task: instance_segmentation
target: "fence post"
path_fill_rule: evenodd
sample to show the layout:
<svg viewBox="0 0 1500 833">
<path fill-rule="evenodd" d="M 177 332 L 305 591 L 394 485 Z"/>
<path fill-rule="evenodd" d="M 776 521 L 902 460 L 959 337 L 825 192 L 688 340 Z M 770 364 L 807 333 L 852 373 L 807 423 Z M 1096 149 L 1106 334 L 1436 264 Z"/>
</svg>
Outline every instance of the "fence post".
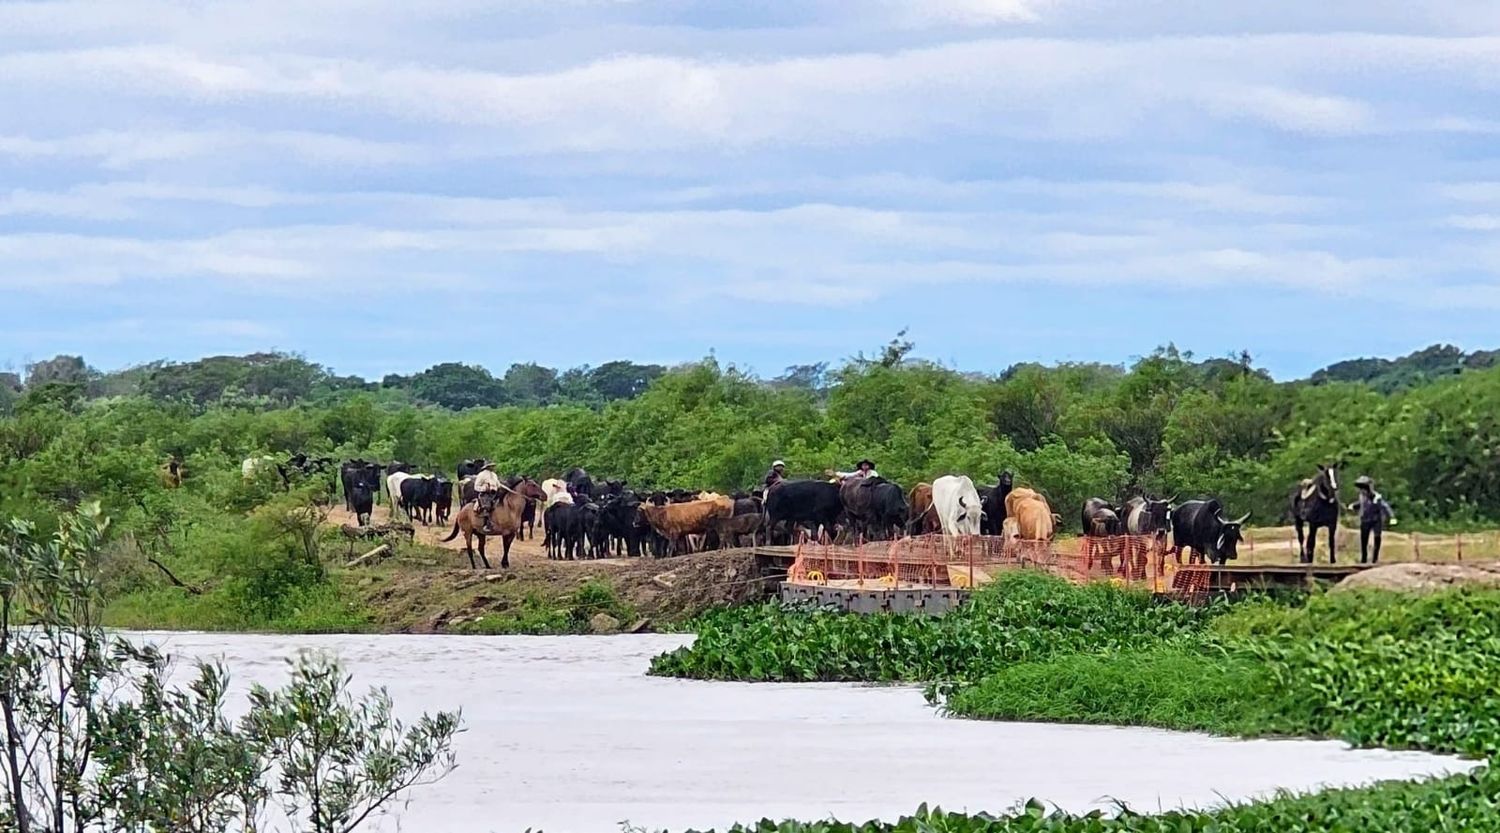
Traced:
<svg viewBox="0 0 1500 833">
<path fill-rule="evenodd" d="M 1456 537 L 1456 546 L 1457 560 L 1461 562 L 1463 559 L 1463 534 L 1459 532 Z"/>
<path fill-rule="evenodd" d="M 1414 557 L 1415 562 L 1421 562 L 1420 545 L 1420 533 L 1413 531 L 1411 535 Z"/>
</svg>

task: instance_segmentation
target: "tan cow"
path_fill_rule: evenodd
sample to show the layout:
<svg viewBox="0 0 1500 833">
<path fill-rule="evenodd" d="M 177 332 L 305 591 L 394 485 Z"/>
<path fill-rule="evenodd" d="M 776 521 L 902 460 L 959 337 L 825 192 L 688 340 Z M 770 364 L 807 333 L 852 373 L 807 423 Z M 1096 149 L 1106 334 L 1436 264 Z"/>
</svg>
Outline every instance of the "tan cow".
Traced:
<svg viewBox="0 0 1500 833">
<path fill-rule="evenodd" d="M 910 490 L 908 497 L 911 519 L 908 523 L 908 534 L 930 534 L 939 532 L 941 528 L 940 521 L 934 509 L 932 484 L 927 483 L 919 483 Z"/>
<path fill-rule="evenodd" d="M 726 496 L 709 499 L 657 506 L 647 504 L 641 505 L 641 511 L 649 524 L 669 542 L 669 556 L 688 549 L 686 538 L 693 535 L 704 535 L 714 528 L 718 520 L 732 518 L 734 510 L 734 501 Z"/>
<path fill-rule="evenodd" d="M 1018 537 L 1023 540 L 1050 541 L 1055 536 L 1056 518 L 1046 500 L 1039 493 L 1027 488 L 1015 488 L 1006 498 L 1007 519 L 1014 519 Z"/>
</svg>

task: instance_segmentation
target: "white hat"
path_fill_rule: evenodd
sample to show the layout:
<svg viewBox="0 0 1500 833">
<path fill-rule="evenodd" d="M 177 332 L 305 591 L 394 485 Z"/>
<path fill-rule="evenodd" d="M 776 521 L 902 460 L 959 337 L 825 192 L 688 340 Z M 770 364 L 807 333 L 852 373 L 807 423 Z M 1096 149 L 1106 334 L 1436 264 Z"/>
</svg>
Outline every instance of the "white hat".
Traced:
<svg viewBox="0 0 1500 833">
<path fill-rule="evenodd" d="M 783 467 L 787 464 L 781 460 L 775 460 L 772 465 L 773 468 L 779 466 Z"/>
</svg>

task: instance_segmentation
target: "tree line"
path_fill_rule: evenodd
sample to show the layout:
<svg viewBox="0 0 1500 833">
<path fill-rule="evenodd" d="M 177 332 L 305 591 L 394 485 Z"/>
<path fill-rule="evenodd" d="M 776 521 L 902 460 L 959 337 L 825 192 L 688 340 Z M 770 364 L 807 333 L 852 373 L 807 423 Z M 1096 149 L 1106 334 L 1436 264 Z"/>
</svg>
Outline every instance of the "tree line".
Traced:
<svg viewBox="0 0 1500 833">
<path fill-rule="evenodd" d="M 1114 497 L 1140 490 L 1162 495 L 1215 495 L 1263 525 L 1281 520 L 1292 484 L 1323 462 L 1344 458 L 1353 472 L 1370 474 L 1411 521 L 1462 526 L 1500 520 L 1500 370 L 1460 359 L 1462 369 L 1389 388 L 1389 361 L 1357 381 L 1329 379 L 1331 370 L 1302 381 L 1276 382 L 1247 356 L 1201 360 L 1168 346 L 1125 366 L 1092 364 L 1018 365 L 996 376 L 968 374 L 912 357 L 910 343 L 896 340 L 872 357 L 858 356 L 836 367 L 806 365 L 770 382 L 710 359 L 669 369 L 623 362 L 559 373 L 519 364 L 500 377 L 458 364 L 374 383 L 335 375 L 298 357 L 268 354 L 155 367 L 137 375 L 135 392 L 113 393 L 109 375 L 92 374 L 82 361 L 36 365 L 0 420 L 0 499 L 14 514 L 89 499 L 128 504 L 157 485 L 159 464 L 175 455 L 193 478 L 238 472 L 238 462 L 251 454 L 296 452 L 400 460 L 447 472 L 455 460 L 484 455 L 512 471 L 546 475 L 577 465 L 643 485 L 731 489 L 756 483 L 772 459 L 785 459 L 794 473 L 813 475 L 871 456 L 884 474 L 907 485 L 948 472 L 965 472 L 986 483 L 1006 469 L 1048 494 L 1061 512 L 1091 496 Z M 1403 367 L 1413 370 L 1440 354 L 1451 368 L 1451 350 L 1421 350 Z"/>
</svg>

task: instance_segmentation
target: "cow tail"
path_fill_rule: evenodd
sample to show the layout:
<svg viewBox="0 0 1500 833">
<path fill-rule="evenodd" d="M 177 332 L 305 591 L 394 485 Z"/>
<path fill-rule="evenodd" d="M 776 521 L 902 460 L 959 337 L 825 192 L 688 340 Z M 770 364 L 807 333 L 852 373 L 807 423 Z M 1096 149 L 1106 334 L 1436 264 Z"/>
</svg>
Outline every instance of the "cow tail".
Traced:
<svg viewBox="0 0 1500 833">
<path fill-rule="evenodd" d="M 440 541 L 442 543 L 446 543 L 454 541 L 458 537 L 460 530 L 460 522 L 455 521 L 452 532 L 445 538 Z"/>
</svg>

